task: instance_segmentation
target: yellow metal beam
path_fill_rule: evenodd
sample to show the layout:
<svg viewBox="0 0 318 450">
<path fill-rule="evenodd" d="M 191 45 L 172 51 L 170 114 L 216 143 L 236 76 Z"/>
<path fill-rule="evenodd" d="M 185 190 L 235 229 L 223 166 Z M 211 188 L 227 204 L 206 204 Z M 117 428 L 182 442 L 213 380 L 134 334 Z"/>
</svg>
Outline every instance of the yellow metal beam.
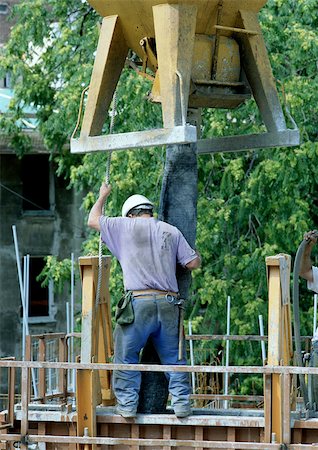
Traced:
<svg viewBox="0 0 318 450">
<path fill-rule="evenodd" d="M 101 134 L 102 129 L 111 100 L 119 79 L 128 52 L 128 48 L 123 35 L 120 21 L 117 15 L 103 18 L 95 60 L 92 73 L 85 112 L 82 125 L 81 136 L 92 136 Z"/>
<path fill-rule="evenodd" d="M 248 30 L 253 30 L 259 34 L 255 35 L 238 33 L 237 37 L 240 42 L 243 49 L 243 54 L 242 63 L 254 97 L 260 110 L 262 117 L 268 131 L 280 131 L 286 129 L 286 125 L 284 115 L 280 104 L 272 71 L 265 43 L 256 13 L 252 11 L 242 10 L 239 11 L 238 24 L 240 28 Z"/>
<path fill-rule="evenodd" d="M 161 4 L 153 7 L 153 11 L 156 41 L 158 64 L 160 72 L 160 95 L 162 106 L 164 127 L 168 128 L 180 125 L 185 125 L 187 114 L 193 51 L 195 34 L 196 19 L 197 9 L 195 5 L 181 4 L 172 5 L 170 4 Z"/>
</svg>

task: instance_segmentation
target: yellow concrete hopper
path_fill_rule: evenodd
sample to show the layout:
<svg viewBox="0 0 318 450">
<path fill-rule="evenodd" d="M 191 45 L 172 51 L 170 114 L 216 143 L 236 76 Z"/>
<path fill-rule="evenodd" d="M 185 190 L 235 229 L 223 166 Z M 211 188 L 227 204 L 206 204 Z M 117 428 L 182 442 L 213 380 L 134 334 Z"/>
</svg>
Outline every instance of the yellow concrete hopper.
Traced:
<svg viewBox="0 0 318 450">
<path fill-rule="evenodd" d="M 71 152 L 107 150 L 178 143 L 198 142 L 198 152 L 241 150 L 247 148 L 299 145 L 299 133 L 297 128 L 289 130 L 280 104 L 257 14 L 267 0 L 183 0 L 166 3 L 153 0 L 89 0 L 89 2 L 103 18 L 101 30 L 80 137 L 71 141 Z M 163 129 L 109 136 L 99 136 L 121 72 L 125 63 L 129 49 L 140 57 L 139 72 L 145 74 L 151 70 L 154 80 L 151 96 L 153 102 L 161 102 L 163 115 Z M 268 132 L 260 135 L 240 136 L 238 140 L 233 137 L 199 141 L 195 127 L 187 125 L 188 108 L 235 108 L 253 95 L 255 99 Z"/>
</svg>

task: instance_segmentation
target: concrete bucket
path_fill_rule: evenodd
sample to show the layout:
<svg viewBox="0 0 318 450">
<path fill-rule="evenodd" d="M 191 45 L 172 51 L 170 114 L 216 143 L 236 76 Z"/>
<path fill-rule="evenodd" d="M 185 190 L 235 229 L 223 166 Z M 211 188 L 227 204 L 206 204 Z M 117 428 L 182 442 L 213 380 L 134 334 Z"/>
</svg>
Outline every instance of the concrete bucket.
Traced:
<svg viewBox="0 0 318 450">
<path fill-rule="evenodd" d="M 123 148 L 176 143 L 197 142 L 198 138 L 194 127 L 187 126 L 188 108 L 234 108 L 253 96 L 260 110 L 261 115 L 268 132 L 257 138 L 240 139 L 233 150 L 261 147 L 299 145 L 299 133 L 295 124 L 292 130 L 288 129 L 278 96 L 266 48 L 257 16 L 260 9 L 266 4 L 266 0 L 194 0 L 172 1 L 168 3 L 152 0 L 88 0 L 98 13 L 104 17 L 82 127 L 80 141 L 73 140 L 73 152 Z M 163 120 L 164 127 L 153 134 L 139 132 L 138 136 L 127 136 L 123 139 L 112 138 L 112 142 L 101 139 L 90 140 L 101 133 L 102 127 L 121 72 L 124 66 L 130 48 L 140 59 L 138 71 L 149 78 L 149 70 L 154 76 L 151 100 L 162 104 Z M 218 141 L 198 143 L 199 151 L 231 151 L 233 141 Z"/>
</svg>

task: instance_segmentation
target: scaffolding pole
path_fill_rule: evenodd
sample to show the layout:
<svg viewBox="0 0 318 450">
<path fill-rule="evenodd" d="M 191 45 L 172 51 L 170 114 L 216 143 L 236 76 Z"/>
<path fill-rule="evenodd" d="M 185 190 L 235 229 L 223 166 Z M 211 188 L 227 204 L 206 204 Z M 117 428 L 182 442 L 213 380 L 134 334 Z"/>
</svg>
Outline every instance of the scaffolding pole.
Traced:
<svg viewBox="0 0 318 450">
<path fill-rule="evenodd" d="M 16 226 L 12 224 L 13 238 L 14 242 L 16 259 L 18 274 L 21 301 L 23 313 L 23 328 L 25 329 L 25 333 L 23 345 L 24 351 L 23 360 L 25 356 L 25 344 L 26 338 L 29 334 L 29 329 L 27 316 L 26 311 L 26 307 L 25 288 L 23 283 L 21 265 L 19 254 L 19 250 Z M 34 396 L 36 397 L 38 396 L 36 382 L 35 371 L 32 367 L 31 371 Z M 28 274 L 26 272 L 26 278 L 28 278 Z M 28 281 L 27 284 L 28 286 Z"/>
</svg>

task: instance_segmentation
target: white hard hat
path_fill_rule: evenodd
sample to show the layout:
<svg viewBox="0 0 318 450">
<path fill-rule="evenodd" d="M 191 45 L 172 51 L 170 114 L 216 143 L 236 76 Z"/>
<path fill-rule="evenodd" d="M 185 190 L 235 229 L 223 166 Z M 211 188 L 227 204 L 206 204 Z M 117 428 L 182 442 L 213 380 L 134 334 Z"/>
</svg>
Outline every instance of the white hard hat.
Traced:
<svg viewBox="0 0 318 450">
<path fill-rule="evenodd" d="M 122 207 L 122 217 L 126 217 L 128 215 L 129 211 L 135 208 L 143 206 L 144 208 L 142 209 L 147 209 L 151 210 L 153 208 L 153 204 L 149 199 L 142 195 L 137 194 L 133 194 L 135 195 L 130 196 L 124 203 Z"/>
</svg>

